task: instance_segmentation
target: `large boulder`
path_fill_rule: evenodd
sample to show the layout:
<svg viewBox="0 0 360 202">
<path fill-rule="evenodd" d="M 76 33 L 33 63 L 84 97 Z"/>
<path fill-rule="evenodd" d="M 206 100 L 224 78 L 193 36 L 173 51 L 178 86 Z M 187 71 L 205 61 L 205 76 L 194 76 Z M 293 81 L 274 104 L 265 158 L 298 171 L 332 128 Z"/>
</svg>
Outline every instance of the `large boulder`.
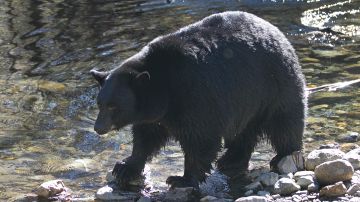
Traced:
<svg viewBox="0 0 360 202">
<path fill-rule="evenodd" d="M 295 192 L 300 190 L 301 187 L 297 184 L 296 184 L 294 180 L 287 178 L 281 178 L 275 183 L 274 188 L 274 192 L 277 194 L 283 195 L 287 195 Z"/>
<path fill-rule="evenodd" d="M 319 150 L 315 150 L 311 152 L 310 152 L 305 161 L 305 166 L 307 170 L 314 170 L 316 166 L 317 166 L 325 162 L 334 160 L 338 159 L 342 159 L 345 155 L 346 154 L 338 149 L 321 149 Z"/>
<path fill-rule="evenodd" d="M 337 160 L 331 161 L 330 161 L 323 163 L 319 165 L 315 168 L 315 175 L 318 182 L 323 185 L 326 185 L 341 181 L 350 180 L 351 180 L 354 173 L 354 170 L 352 166 L 348 161 L 340 159 Z"/>
<path fill-rule="evenodd" d="M 347 190 L 343 182 L 337 182 L 337 183 L 323 187 L 320 191 L 320 196 L 332 197 L 341 196 L 345 194 L 346 194 Z"/>
</svg>

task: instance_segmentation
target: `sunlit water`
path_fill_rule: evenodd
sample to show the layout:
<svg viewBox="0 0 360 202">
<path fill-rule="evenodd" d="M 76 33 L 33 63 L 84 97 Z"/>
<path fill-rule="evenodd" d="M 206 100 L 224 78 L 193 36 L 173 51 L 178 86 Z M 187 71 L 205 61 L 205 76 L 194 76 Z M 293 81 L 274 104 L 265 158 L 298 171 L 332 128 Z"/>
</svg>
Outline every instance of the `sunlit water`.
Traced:
<svg viewBox="0 0 360 202">
<path fill-rule="evenodd" d="M 168 33 L 213 13 L 229 10 L 237 10 L 248 11 L 268 20 L 280 28 L 288 37 L 298 52 L 309 87 L 319 86 L 328 83 L 358 79 L 360 71 L 360 1 L 272 1 L 246 0 L 242 1 L 218 0 L 155 0 L 151 1 L 141 0 L 116 1 L 108 0 L 80 0 L 76 1 L 64 0 L 53 1 L 37 0 L 28 1 L 18 0 L 0 1 L 0 158 L 0 200 L 6 200 L 21 193 L 27 193 L 46 180 L 60 178 L 79 196 L 92 196 L 96 189 L 104 185 L 107 171 L 112 169 L 115 162 L 128 156 L 131 151 L 131 135 L 128 127 L 121 131 L 99 136 L 92 130 L 97 111 L 95 99 L 98 88 L 88 73 L 91 68 L 112 69 L 137 51 L 156 36 Z M 311 95 L 308 125 L 304 138 L 304 148 L 305 152 L 324 144 L 333 142 L 340 135 L 350 132 L 360 132 L 360 97 L 359 84 L 334 92 L 318 93 Z M 174 143 L 170 144 L 149 164 L 155 188 L 162 190 L 168 189 L 164 182 L 167 176 L 182 173 L 183 157 L 180 148 Z M 252 163 L 256 165 L 266 165 L 273 154 L 269 152 L 269 147 L 263 147 L 254 154 Z M 319 30 L 331 26 L 333 33 L 320 32 Z"/>
</svg>

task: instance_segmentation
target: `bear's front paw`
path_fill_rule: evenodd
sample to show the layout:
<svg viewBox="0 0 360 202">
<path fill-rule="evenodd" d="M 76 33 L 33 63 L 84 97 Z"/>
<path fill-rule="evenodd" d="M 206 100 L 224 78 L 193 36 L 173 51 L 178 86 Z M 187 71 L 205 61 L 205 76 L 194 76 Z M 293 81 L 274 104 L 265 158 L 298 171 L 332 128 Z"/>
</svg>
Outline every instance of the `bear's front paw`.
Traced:
<svg viewBox="0 0 360 202">
<path fill-rule="evenodd" d="M 114 167 L 112 173 L 112 174 L 115 178 L 117 183 L 121 185 L 128 185 L 130 181 L 136 180 L 142 177 L 141 173 L 142 171 L 142 169 L 138 166 L 135 164 L 130 163 L 126 161 L 121 161 L 123 162 L 117 162 Z"/>
<path fill-rule="evenodd" d="M 187 187 L 192 187 L 196 189 L 194 190 L 198 190 L 199 189 L 199 185 L 198 181 L 194 178 L 190 178 L 190 179 L 184 177 L 178 176 L 169 176 L 166 181 L 167 184 L 170 185 L 170 189 L 176 188 Z"/>
</svg>

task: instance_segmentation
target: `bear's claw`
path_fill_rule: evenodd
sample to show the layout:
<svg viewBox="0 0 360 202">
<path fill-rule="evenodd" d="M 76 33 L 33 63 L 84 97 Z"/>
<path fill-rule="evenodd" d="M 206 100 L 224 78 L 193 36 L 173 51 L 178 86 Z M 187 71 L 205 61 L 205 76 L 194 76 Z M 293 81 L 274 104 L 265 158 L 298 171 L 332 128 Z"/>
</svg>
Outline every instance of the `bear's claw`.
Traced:
<svg viewBox="0 0 360 202">
<path fill-rule="evenodd" d="M 200 189 L 199 188 L 199 184 L 196 179 L 192 178 L 193 179 L 188 179 L 184 177 L 178 176 L 169 176 L 166 181 L 167 184 L 170 185 L 170 189 L 177 188 L 188 187 L 192 187 L 196 190 Z"/>
<path fill-rule="evenodd" d="M 131 181 L 139 178 L 140 176 L 141 178 L 141 169 L 139 169 L 135 166 L 127 162 L 123 161 L 121 162 L 117 162 L 114 167 L 112 173 L 112 175 L 116 178 L 116 182 L 122 185 L 126 185 L 127 184 Z"/>
</svg>

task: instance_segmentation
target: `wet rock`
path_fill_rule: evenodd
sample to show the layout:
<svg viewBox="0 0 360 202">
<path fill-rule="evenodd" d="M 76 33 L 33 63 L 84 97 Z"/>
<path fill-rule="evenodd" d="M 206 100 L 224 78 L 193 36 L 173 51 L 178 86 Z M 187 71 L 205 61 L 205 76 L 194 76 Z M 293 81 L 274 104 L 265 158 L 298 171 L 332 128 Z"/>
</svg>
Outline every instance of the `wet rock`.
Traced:
<svg viewBox="0 0 360 202">
<path fill-rule="evenodd" d="M 338 159 L 339 160 L 330 161 L 323 163 L 319 165 L 315 168 L 315 174 L 317 181 L 321 184 L 326 185 L 334 183 L 340 181 L 351 180 L 352 177 L 354 173 L 354 170 L 351 164 L 347 161 L 346 160 Z"/>
<path fill-rule="evenodd" d="M 318 150 L 315 150 L 311 152 L 310 152 L 305 161 L 305 166 L 307 170 L 314 170 L 316 166 L 320 165 L 320 164 L 325 162 L 343 158 L 345 155 L 345 153 L 337 149 L 322 149 Z"/>
<path fill-rule="evenodd" d="M 274 192 L 277 194 L 283 195 L 287 195 L 295 192 L 299 190 L 300 190 L 300 186 L 296 184 L 294 180 L 286 178 L 282 178 L 276 182 L 274 186 Z"/>
<path fill-rule="evenodd" d="M 122 201 L 133 201 L 140 196 L 139 195 L 139 194 L 131 192 L 124 192 L 117 190 L 112 187 L 108 185 L 107 185 L 103 187 L 99 189 L 98 189 L 95 195 L 96 199 L 107 201 L 113 200 Z"/>
<path fill-rule="evenodd" d="M 307 188 L 310 184 L 314 183 L 314 178 L 311 176 L 302 176 L 298 178 L 296 182 L 297 184 L 301 186 L 301 188 Z"/>
<path fill-rule="evenodd" d="M 304 63 L 320 63 L 320 60 L 316 58 L 304 57 L 305 58 L 301 58 L 301 62 Z"/>
<path fill-rule="evenodd" d="M 343 182 L 337 182 L 337 183 L 323 187 L 320 191 L 320 196 L 332 197 L 341 196 L 345 194 L 346 194 L 347 190 Z"/>
<path fill-rule="evenodd" d="M 346 153 L 343 159 L 344 159 L 350 162 L 354 169 L 359 169 L 360 167 L 360 148 L 356 148 L 358 149 L 351 150 L 350 152 Z"/>
<path fill-rule="evenodd" d="M 352 195 L 354 195 L 356 192 L 360 191 L 360 185 L 356 184 L 355 184 L 351 186 L 350 186 L 347 191 L 347 194 Z"/>
<path fill-rule="evenodd" d="M 235 202 L 267 202 L 270 201 L 266 198 L 268 197 L 262 196 L 249 196 L 247 197 L 242 197 L 235 200 Z"/>
<path fill-rule="evenodd" d="M 259 176 L 258 179 L 264 186 L 273 186 L 276 182 L 278 180 L 279 176 L 278 174 L 273 172 L 268 172 L 270 173 L 264 173 Z"/>
<path fill-rule="evenodd" d="M 190 187 L 186 187 L 184 188 L 176 188 L 169 190 L 166 194 L 164 201 L 171 202 L 176 202 L 181 201 L 186 202 L 190 202 L 194 201 L 199 200 L 199 194 L 194 188 Z"/>
<path fill-rule="evenodd" d="M 359 139 L 359 133 L 355 132 L 348 132 L 348 133 L 340 135 L 337 139 L 337 141 L 345 143 L 353 143 L 358 141 Z"/>
<path fill-rule="evenodd" d="M 336 50 L 338 49 L 330 50 L 323 50 L 317 49 L 319 50 L 312 50 L 312 54 L 313 54 L 315 58 L 322 58 L 326 59 L 335 58 L 340 58 L 348 56 L 348 52 L 342 49 L 342 51 Z"/>
<path fill-rule="evenodd" d="M 279 172 L 283 174 L 289 173 L 293 173 L 299 170 L 303 170 L 304 168 L 304 158 L 301 152 L 299 151 L 295 151 L 297 152 L 293 152 L 292 155 L 289 155 L 282 158 L 277 165 L 278 169 Z"/>
<path fill-rule="evenodd" d="M 35 192 L 38 196 L 46 198 L 57 195 L 58 194 L 66 190 L 65 186 L 62 180 L 50 180 L 52 181 L 45 182 L 40 185 L 36 190 Z"/>
<path fill-rule="evenodd" d="M 254 191 L 262 190 L 263 188 L 262 184 L 258 181 L 257 181 L 255 182 L 254 182 L 246 186 L 245 187 L 246 190 L 256 190 Z"/>
</svg>

